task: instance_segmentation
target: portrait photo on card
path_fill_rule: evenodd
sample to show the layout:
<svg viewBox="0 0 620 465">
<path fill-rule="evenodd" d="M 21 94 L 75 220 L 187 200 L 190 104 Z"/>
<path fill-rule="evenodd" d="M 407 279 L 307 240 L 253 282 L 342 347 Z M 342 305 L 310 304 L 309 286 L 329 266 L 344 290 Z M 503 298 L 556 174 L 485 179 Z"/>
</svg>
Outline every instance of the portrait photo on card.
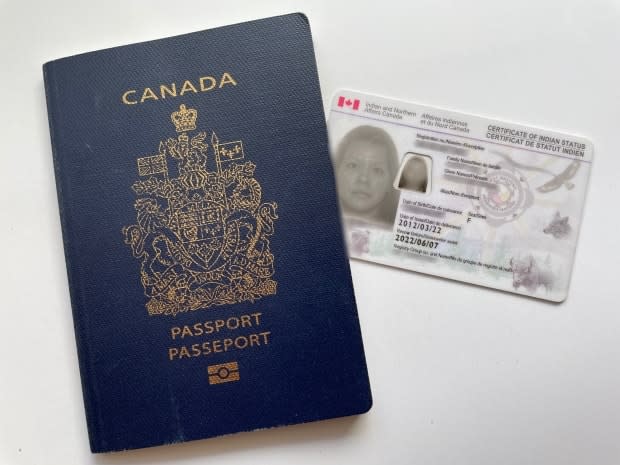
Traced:
<svg viewBox="0 0 620 465">
<path fill-rule="evenodd" d="M 394 188 L 407 191 L 425 194 L 431 191 L 432 158 L 430 156 L 409 152 L 403 158 L 398 174 L 394 180 Z"/>
<path fill-rule="evenodd" d="M 334 165 L 339 199 L 343 215 L 362 219 L 370 222 L 391 225 L 395 218 L 399 195 L 393 184 L 396 175 L 398 171 L 398 153 L 394 142 L 391 137 L 383 128 L 367 125 L 358 126 L 346 133 L 336 148 L 334 156 Z"/>
</svg>

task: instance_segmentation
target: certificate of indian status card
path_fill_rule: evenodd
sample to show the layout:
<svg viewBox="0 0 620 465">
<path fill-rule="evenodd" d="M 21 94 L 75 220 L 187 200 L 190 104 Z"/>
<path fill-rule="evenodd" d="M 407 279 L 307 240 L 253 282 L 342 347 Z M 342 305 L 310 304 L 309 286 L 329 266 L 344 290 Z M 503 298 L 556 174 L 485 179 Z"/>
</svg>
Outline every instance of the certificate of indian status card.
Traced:
<svg viewBox="0 0 620 465">
<path fill-rule="evenodd" d="M 593 154 L 591 142 L 580 137 L 341 89 L 333 97 L 328 120 L 332 156 L 349 253 L 351 257 L 435 275 L 553 301 L 563 301 L 567 296 Z"/>
</svg>

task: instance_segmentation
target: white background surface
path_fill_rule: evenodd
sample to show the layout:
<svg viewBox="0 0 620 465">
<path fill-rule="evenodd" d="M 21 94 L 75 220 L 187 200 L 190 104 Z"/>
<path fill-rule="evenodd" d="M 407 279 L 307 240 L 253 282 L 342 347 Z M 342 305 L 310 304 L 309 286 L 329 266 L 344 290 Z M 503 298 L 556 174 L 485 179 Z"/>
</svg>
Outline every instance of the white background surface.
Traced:
<svg viewBox="0 0 620 465">
<path fill-rule="evenodd" d="M 620 294 L 618 236 L 620 154 L 617 149 L 620 121 L 620 4 L 619 0 L 451 1 L 411 0 L 400 2 L 223 1 L 83 2 L 75 1 L 33 2 L 0 0 L 0 205 L 1 219 L 0 317 L 0 464 L 281 464 L 583 464 L 620 464 Z M 587 136 L 594 142 L 595 155 L 570 294 L 565 304 L 556 305 L 476 287 L 359 262 L 352 265 L 375 403 L 370 413 L 354 420 L 344 419 L 117 454 L 93 456 L 89 453 L 61 239 L 41 70 L 42 62 L 81 52 L 183 33 L 293 11 L 306 11 L 312 26 L 325 106 L 335 88 L 346 87 Z"/>
</svg>

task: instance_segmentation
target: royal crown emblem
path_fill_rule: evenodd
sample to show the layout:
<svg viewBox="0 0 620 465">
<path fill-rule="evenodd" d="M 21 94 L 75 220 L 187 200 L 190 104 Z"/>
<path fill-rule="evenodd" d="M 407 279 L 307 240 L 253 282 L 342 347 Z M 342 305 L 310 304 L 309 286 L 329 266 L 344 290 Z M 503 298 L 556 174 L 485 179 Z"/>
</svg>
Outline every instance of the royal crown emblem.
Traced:
<svg viewBox="0 0 620 465">
<path fill-rule="evenodd" d="M 171 119 L 174 124 L 176 128 L 177 132 L 184 132 L 196 129 L 197 111 L 194 109 L 190 109 L 188 110 L 184 104 L 181 104 L 179 111 L 176 111 L 171 114 Z"/>
<path fill-rule="evenodd" d="M 220 143 L 215 131 L 211 133 L 211 149 L 205 141 L 207 132 L 199 132 L 191 137 L 186 133 L 195 129 L 198 112 L 181 105 L 178 111 L 172 112 L 171 119 L 180 135 L 159 142 L 159 154 L 137 158 L 138 175 L 145 178 L 134 183 L 131 188 L 138 195 L 134 205 L 137 215 L 137 223 L 123 227 L 124 240 L 131 248 L 134 256 L 141 261 L 141 280 L 147 300 L 146 309 L 150 315 L 172 314 L 247 301 L 253 302 L 264 296 L 276 294 L 277 284 L 272 277 L 274 273 L 274 258 L 270 250 L 269 238 L 273 233 L 277 206 L 276 202 L 261 202 L 262 188 L 254 177 L 255 165 L 245 159 L 242 140 Z M 170 176 L 168 158 L 176 160 L 175 177 Z M 208 170 L 210 152 L 213 158 L 214 170 Z"/>
</svg>

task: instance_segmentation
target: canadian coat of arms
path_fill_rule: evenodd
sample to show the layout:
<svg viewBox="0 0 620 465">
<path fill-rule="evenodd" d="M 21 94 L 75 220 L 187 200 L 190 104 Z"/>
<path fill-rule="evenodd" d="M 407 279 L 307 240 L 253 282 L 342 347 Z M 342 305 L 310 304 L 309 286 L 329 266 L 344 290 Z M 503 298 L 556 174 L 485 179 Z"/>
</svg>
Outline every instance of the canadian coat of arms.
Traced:
<svg viewBox="0 0 620 465">
<path fill-rule="evenodd" d="M 196 129 L 197 111 L 182 106 L 170 116 L 179 136 L 159 142 L 159 154 L 137 158 L 138 175 L 145 179 L 134 182 L 132 189 L 138 195 L 134 205 L 137 215 L 137 223 L 123 227 L 124 241 L 131 246 L 134 257 L 141 260 L 141 280 L 147 300 L 146 309 L 150 315 L 171 314 L 258 299 L 276 293 L 277 284 L 272 278 L 274 271 L 274 258 L 270 250 L 269 237 L 274 233 L 274 222 L 277 218 L 275 202 L 261 202 L 261 185 L 254 177 L 255 164 L 245 160 L 242 141 L 220 143 L 214 131 L 210 136 L 211 148 L 206 142 L 207 132 L 200 132 L 190 137 L 189 132 Z M 208 171 L 208 152 L 212 153 L 215 170 Z M 176 161 L 176 169 L 170 173 L 168 163 L 169 157 Z"/>
</svg>

